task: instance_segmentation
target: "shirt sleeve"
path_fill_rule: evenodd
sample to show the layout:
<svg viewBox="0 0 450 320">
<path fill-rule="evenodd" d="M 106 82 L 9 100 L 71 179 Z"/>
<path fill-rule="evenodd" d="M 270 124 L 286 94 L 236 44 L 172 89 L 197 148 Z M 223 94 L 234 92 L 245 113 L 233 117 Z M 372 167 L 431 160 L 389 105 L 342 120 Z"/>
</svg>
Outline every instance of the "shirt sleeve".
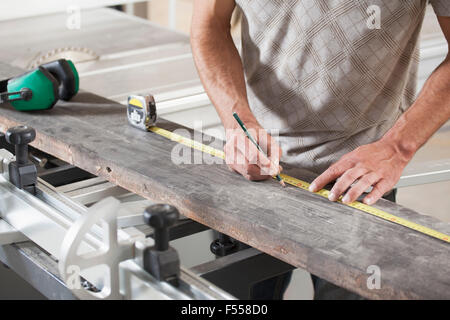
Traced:
<svg viewBox="0 0 450 320">
<path fill-rule="evenodd" d="M 450 0 L 430 0 L 430 4 L 431 4 L 437 16 L 450 16 Z"/>
</svg>

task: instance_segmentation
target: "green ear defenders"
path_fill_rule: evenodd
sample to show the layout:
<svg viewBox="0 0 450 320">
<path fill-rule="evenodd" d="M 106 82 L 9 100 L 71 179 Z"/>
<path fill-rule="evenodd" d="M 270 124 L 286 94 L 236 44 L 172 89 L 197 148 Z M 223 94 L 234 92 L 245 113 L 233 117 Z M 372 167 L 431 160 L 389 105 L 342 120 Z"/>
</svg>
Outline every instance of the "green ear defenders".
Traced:
<svg viewBox="0 0 450 320">
<path fill-rule="evenodd" d="M 0 81 L 0 103 L 8 101 L 16 109 L 22 111 L 40 110 L 51 109 L 59 99 L 67 101 L 71 99 L 79 91 L 79 78 L 78 73 L 72 61 L 61 59 L 44 64 L 33 70 L 19 76 L 9 79 Z"/>
</svg>

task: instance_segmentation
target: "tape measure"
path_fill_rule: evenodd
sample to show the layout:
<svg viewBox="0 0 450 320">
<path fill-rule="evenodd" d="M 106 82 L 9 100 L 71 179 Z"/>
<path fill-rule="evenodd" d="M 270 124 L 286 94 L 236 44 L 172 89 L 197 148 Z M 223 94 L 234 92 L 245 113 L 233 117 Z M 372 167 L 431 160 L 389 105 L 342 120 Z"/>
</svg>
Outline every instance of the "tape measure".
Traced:
<svg viewBox="0 0 450 320">
<path fill-rule="evenodd" d="M 388 221 L 400 225 L 427 235 L 440 240 L 450 243 L 450 236 L 435 230 L 396 216 L 376 208 L 357 201 L 348 204 L 344 204 L 341 200 L 342 196 L 338 201 L 343 204 Z M 222 151 L 203 144 L 161 128 L 152 125 L 148 130 L 173 141 L 203 152 L 219 158 L 225 159 L 225 153 Z M 309 183 L 285 174 L 280 174 L 285 183 L 305 190 L 309 192 Z M 323 189 L 314 193 L 323 197 L 328 198 L 329 190 Z"/>
<path fill-rule="evenodd" d="M 142 130 L 147 131 L 149 127 L 155 124 L 157 118 L 155 101 L 152 95 L 146 94 L 148 95 L 129 95 L 127 102 L 127 118 L 130 125 L 137 128 Z"/>
</svg>

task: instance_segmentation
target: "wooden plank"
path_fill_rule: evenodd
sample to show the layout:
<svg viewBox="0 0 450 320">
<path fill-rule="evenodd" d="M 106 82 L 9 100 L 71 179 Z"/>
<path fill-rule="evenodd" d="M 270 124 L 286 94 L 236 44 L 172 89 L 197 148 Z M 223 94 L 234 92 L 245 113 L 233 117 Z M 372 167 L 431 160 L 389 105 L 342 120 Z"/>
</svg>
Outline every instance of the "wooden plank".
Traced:
<svg viewBox="0 0 450 320">
<path fill-rule="evenodd" d="M 124 106 L 85 92 L 81 92 L 70 102 L 59 102 L 53 110 L 29 113 L 16 112 L 7 104 L 1 105 L 0 120 L 0 131 L 19 124 L 25 124 L 37 129 L 37 137 L 33 146 L 99 176 L 155 202 L 175 204 L 183 215 L 233 237 L 286 262 L 305 269 L 336 284 L 349 289 L 369 298 L 446 298 L 450 298 L 450 276 L 447 269 L 450 264 L 450 248 L 448 244 L 394 224 L 382 220 L 341 204 L 332 203 L 323 198 L 303 190 L 291 187 L 283 189 L 274 181 L 252 183 L 229 171 L 225 164 L 175 164 L 171 159 L 172 149 L 177 144 L 152 133 L 140 131 L 128 126 Z M 446 233 L 450 233 L 450 225 L 400 206 L 381 200 L 376 206 L 394 214 Z M 370 290 L 366 284 L 368 278 L 367 267 L 377 265 L 381 271 L 381 288 Z M 312 178 L 307 172 L 286 166 L 288 174 L 307 180 Z M 18 70 L 0 63 L 0 74 L 3 78 L 14 75 Z M 174 124 L 161 120 L 159 126 L 174 130 Z"/>
</svg>

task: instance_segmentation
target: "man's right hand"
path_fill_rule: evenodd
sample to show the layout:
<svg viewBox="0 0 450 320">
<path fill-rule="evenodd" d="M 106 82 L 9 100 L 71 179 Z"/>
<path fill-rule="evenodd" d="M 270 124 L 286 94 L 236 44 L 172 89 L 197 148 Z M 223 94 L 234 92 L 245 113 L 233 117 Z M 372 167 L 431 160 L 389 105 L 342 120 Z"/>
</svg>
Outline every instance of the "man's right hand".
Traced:
<svg viewBox="0 0 450 320">
<path fill-rule="evenodd" d="M 282 169 L 279 162 L 282 152 L 278 144 L 273 137 L 269 135 L 266 131 L 257 124 L 245 122 L 248 130 L 252 137 L 257 141 L 261 148 L 267 155 L 267 157 L 249 140 L 241 128 L 239 127 L 226 130 L 227 140 L 224 148 L 227 165 L 233 170 L 243 175 L 246 179 L 254 181 L 265 180 L 280 173 Z"/>
<path fill-rule="evenodd" d="M 265 180 L 280 172 L 279 162 L 281 151 L 277 143 L 257 122 L 252 114 L 248 104 L 244 73 L 241 59 L 232 39 L 230 31 L 230 21 L 235 5 L 235 0 L 195 0 L 190 39 L 194 58 L 200 78 L 207 93 L 213 103 L 224 126 L 227 130 L 227 142 L 224 149 L 228 166 L 250 180 Z M 265 157 L 249 139 L 238 125 L 232 115 L 234 111 L 238 113 L 246 125 L 252 135 L 269 157 Z"/>
</svg>

